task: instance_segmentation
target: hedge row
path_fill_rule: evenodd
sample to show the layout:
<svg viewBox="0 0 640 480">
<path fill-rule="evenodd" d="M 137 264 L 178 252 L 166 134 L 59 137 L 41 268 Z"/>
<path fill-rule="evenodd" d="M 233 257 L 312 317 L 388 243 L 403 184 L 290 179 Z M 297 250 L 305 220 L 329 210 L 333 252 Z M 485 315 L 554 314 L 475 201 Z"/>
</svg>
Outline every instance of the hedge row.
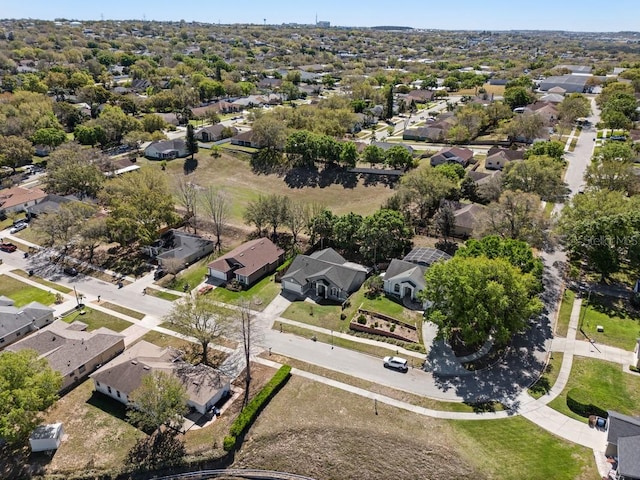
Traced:
<svg viewBox="0 0 640 480">
<path fill-rule="evenodd" d="M 590 400 L 590 396 L 588 392 L 578 388 L 572 388 L 567 394 L 566 402 L 569 409 L 580 416 L 587 417 L 591 415 L 596 415 L 600 417 L 607 418 L 608 414 L 607 411 L 598 406 L 592 404 Z"/>
<path fill-rule="evenodd" d="M 225 451 L 231 451 L 235 449 L 237 438 L 248 430 L 262 410 L 275 395 L 286 383 L 291 375 L 291 367 L 287 365 L 283 365 L 275 374 L 272 378 L 262 389 L 246 406 L 235 419 L 230 428 L 229 435 L 225 436 L 223 443 L 223 447 Z"/>
</svg>

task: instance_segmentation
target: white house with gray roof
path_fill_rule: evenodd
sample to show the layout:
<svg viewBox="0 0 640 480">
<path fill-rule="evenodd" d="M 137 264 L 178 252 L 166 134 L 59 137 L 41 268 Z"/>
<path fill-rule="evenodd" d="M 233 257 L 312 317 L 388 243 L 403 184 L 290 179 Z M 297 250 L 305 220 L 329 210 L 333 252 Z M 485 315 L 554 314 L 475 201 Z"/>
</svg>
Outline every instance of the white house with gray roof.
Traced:
<svg viewBox="0 0 640 480">
<path fill-rule="evenodd" d="M 294 260 L 285 274 L 282 278 L 282 293 L 289 293 L 301 298 L 310 294 L 319 298 L 341 302 L 347 299 L 349 295 L 360 288 L 369 273 L 369 269 L 357 263 L 349 262 L 331 248 L 327 248 L 308 255 L 298 255 Z"/>
<path fill-rule="evenodd" d="M 189 153 L 186 143 L 183 139 L 176 139 L 172 140 L 160 141 L 153 142 L 146 147 L 143 154 L 148 158 L 161 160 L 166 159 L 172 159 L 180 157 L 186 157 Z"/>
<path fill-rule="evenodd" d="M 7 297 L 0 296 L 0 349 L 1 349 L 23 338 L 33 331 L 41 328 L 53 322 L 54 318 L 54 310 L 38 302 L 33 302 L 21 307 L 15 307 L 13 300 Z"/>
<path fill-rule="evenodd" d="M 614 464 L 615 478 L 619 480 L 640 480 L 640 417 L 633 417 L 621 414 L 614 411 L 609 411 L 607 422 L 607 443 L 605 453 L 608 457 L 617 458 L 617 465 Z"/>
</svg>

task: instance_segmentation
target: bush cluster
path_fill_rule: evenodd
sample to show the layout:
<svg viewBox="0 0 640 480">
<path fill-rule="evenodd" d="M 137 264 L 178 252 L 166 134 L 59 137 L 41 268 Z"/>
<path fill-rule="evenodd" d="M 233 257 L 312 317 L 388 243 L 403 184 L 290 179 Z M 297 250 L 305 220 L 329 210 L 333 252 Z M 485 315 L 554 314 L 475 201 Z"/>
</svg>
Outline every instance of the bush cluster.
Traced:
<svg viewBox="0 0 640 480">
<path fill-rule="evenodd" d="M 365 315 L 361 314 L 357 317 L 357 323 L 364 325 L 368 322 L 367 321 Z"/>
<path fill-rule="evenodd" d="M 569 409 L 580 416 L 587 417 L 591 415 L 596 415 L 600 417 L 607 418 L 608 415 L 606 410 L 591 403 L 589 393 L 579 388 L 572 388 L 567 394 L 566 402 Z"/>
<path fill-rule="evenodd" d="M 246 406 L 235 419 L 230 428 L 229 435 L 225 436 L 223 443 L 223 447 L 225 451 L 233 451 L 236 447 L 237 437 L 245 433 L 255 420 L 261 411 L 289 379 L 291 375 L 291 367 L 287 365 L 283 365 L 266 385 L 262 389 Z"/>
</svg>

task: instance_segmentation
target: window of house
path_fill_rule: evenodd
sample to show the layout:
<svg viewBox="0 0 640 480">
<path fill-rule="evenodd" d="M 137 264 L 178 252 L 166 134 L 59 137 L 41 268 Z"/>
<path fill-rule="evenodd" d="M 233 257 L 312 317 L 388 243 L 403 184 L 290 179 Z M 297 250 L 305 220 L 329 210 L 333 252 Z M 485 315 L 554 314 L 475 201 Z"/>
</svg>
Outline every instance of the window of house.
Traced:
<svg viewBox="0 0 640 480">
<path fill-rule="evenodd" d="M 338 289 L 336 287 L 332 287 L 331 290 L 331 295 L 333 296 L 337 296 L 338 292 Z"/>
<path fill-rule="evenodd" d="M 394 287 L 394 291 L 395 293 L 399 293 L 400 291 L 400 286 L 399 284 L 395 284 Z"/>
<path fill-rule="evenodd" d="M 113 393 L 112 392 L 112 390 L 110 386 L 108 386 L 107 389 L 109 394 Z"/>
<path fill-rule="evenodd" d="M 86 368 L 85 369 L 85 365 L 81 365 L 78 370 L 80 372 L 78 373 L 82 373 L 84 372 Z"/>
<path fill-rule="evenodd" d="M 120 393 L 117 389 L 116 391 L 116 394 L 119 399 L 120 397 Z"/>
</svg>

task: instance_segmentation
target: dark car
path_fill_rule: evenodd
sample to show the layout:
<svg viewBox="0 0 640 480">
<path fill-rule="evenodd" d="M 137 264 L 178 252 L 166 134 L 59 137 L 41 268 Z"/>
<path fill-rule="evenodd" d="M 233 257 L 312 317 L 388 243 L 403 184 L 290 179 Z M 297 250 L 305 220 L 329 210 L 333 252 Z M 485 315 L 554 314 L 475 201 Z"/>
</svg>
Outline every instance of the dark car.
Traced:
<svg viewBox="0 0 640 480">
<path fill-rule="evenodd" d="M 63 271 L 64 273 L 70 276 L 76 276 L 78 275 L 78 271 L 77 269 L 73 267 L 68 266 L 63 269 Z"/>
<path fill-rule="evenodd" d="M 11 243 L 1 243 L 0 246 L 0 250 L 6 252 L 11 253 L 17 250 L 17 246 Z"/>
<path fill-rule="evenodd" d="M 609 140 L 616 141 L 627 141 L 627 137 L 623 135 L 614 135 L 610 137 L 609 136 Z"/>
</svg>

